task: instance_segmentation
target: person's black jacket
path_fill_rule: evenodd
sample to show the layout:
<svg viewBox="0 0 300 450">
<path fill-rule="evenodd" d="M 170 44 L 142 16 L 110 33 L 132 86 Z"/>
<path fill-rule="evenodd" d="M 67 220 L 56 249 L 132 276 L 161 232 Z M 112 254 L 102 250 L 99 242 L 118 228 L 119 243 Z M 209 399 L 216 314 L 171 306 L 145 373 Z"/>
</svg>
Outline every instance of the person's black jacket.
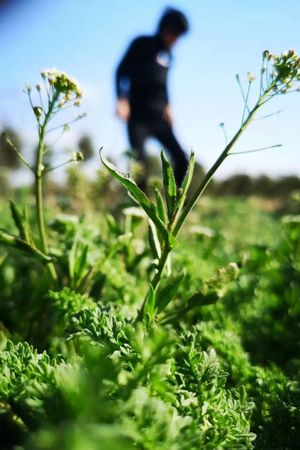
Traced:
<svg viewBox="0 0 300 450">
<path fill-rule="evenodd" d="M 131 107 L 132 114 L 146 112 L 161 113 L 168 103 L 167 82 L 167 75 L 171 60 L 171 53 L 164 45 L 162 39 L 158 34 L 153 36 L 146 36 L 138 37 L 132 42 L 117 69 L 116 78 L 116 90 L 118 98 L 125 97 L 129 99 Z"/>
</svg>

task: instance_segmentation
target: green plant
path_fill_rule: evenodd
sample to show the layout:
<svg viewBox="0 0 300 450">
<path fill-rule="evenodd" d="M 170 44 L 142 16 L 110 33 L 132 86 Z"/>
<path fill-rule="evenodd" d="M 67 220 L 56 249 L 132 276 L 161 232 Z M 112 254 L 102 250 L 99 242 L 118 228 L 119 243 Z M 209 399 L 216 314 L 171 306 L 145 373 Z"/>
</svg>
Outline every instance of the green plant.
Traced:
<svg viewBox="0 0 300 450">
<path fill-rule="evenodd" d="M 57 282 L 57 275 L 51 254 L 49 250 L 47 230 L 46 231 L 43 191 L 43 180 L 47 173 L 55 169 L 72 161 L 79 161 L 83 159 L 82 153 L 76 152 L 71 159 L 55 167 L 47 167 L 45 160 L 48 149 L 45 141 L 47 133 L 61 128 L 64 132 L 68 130 L 69 124 L 85 116 L 80 114 L 76 119 L 62 125 L 49 129 L 49 124 L 58 113 L 71 105 L 80 106 L 80 101 L 82 94 L 79 85 L 66 74 L 55 69 L 41 71 L 41 76 L 44 84 L 37 84 L 36 89 L 38 100 L 37 105 L 32 97 L 32 87 L 26 86 L 24 91 L 28 95 L 29 101 L 37 123 L 38 141 L 36 152 L 36 157 L 34 165 L 30 164 L 8 135 L 4 133 L 4 138 L 8 146 L 16 153 L 19 158 L 29 169 L 33 173 L 35 181 L 35 206 L 36 210 L 35 219 L 38 226 L 39 236 L 39 242 L 34 237 L 28 219 L 27 209 L 25 208 L 21 211 L 11 200 L 11 210 L 12 216 L 19 233 L 18 237 L 0 228 L 0 242 L 3 244 L 25 252 L 28 256 L 37 258 L 46 265 L 52 280 Z"/>
<path fill-rule="evenodd" d="M 137 316 L 137 321 L 144 320 L 149 325 L 155 318 L 158 306 L 156 299 L 156 294 L 171 252 L 175 245 L 178 234 L 187 217 L 196 203 L 203 193 L 216 171 L 228 156 L 236 154 L 231 150 L 246 128 L 251 122 L 260 108 L 274 97 L 278 95 L 297 90 L 297 83 L 300 79 L 300 59 L 293 49 L 279 56 L 271 55 L 268 50 L 263 52 L 259 94 L 258 99 L 251 109 L 248 104 L 250 89 L 255 77 L 252 73 L 248 73 L 248 86 L 246 94 L 240 82 L 239 76 L 236 77 L 242 92 L 244 103 L 241 126 L 231 140 L 226 145 L 223 151 L 204 177 L 193 193 L 189 196 L 189 187 L 192 180 L 195 165 L 194 154 L 191 155 L 186 175 L 181 187 L 177 187 L 171 167 L 163 152 L 161 153 L 163 180 L 163 195 L 156 188 L 155 195 L 155 202 L 151 201 L 130 176 L 119 171 L 100 154 L 103 164 L 112 175 L 120 181 L 134 199 L 146 213 L 149 219 L 149 242 L 153 257 L 157 262 L 154 273 L 151 279 L 148 291 Z"/>
</svg>

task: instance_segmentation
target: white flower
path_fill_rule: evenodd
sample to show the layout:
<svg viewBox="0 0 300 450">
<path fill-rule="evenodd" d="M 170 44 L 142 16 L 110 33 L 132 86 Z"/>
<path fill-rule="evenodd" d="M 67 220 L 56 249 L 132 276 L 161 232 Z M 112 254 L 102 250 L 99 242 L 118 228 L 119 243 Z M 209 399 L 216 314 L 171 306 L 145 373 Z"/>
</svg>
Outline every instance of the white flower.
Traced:
<svg viewBox="0 0 300 450">
<path fill-rule="evenodd" d="M 249 82 L 251 82 L 255 80 L 256 79 L 255 75 L 251 72 L 248 72 L 247 74 L 247 78 Z"/>
</svg>

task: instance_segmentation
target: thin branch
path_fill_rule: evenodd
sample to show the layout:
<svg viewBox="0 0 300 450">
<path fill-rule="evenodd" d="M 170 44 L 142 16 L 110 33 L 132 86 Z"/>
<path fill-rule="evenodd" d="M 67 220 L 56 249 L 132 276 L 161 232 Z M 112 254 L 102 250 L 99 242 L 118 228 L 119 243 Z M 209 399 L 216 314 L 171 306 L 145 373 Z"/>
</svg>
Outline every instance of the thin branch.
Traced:
<svg viewBox="0 0 300 450">
<path fill-rule="evenodd" d="M 44 77 L 42 77 L 45 88 L 47 94 L 48 100 L 48 104 L 50 100 L 50 95 L 49 91 L 48 86 Z"/>
<path fill-rule="evenodd" d="M 266 71 L 265 63 L 265 59 L 263 55 L 262 60 L 261 72 L 260 79 L 260 96 L 261 96 L 264 90 L 263 80 L 263 76 Z"/>
<path fill-rule="evenodd" d="M 271 82 L 272 84 L 271 76 L 269 74 L 269 61 L 267 61 L 266 72 L 265 71 L 266 84 L 267 88 L 268 86 L 268 84 L 269 86 Z"/>
<path fill-rule="evenodd" d="M 249 108 L 246 101 L 246 97 L 240 81 L 239 75 L 237 73 L 236 78 L 236 79 L 238 83 L 243 99 L 245 104 L 248 111 L 248 113 L 250 113 L 250 109 Z"/>
<path fill-rule="evenodd" d="M 52 132 L 53 131 L 57 130 L 61 128 L 64 128 L 75 122 L 76 122 L 81 119 L 85 117 L 86 115 L 87 114 L 83 114 L 76 117 L 76 118 L 71 121 L 60 125 L 49 129 L 47 132 L 48 133 Z"/>
<path fill-rule="evenodd" d="M 50 147 L 44 151 L 44 156 L 50 149 L 51 148 L 64 136 L 64 135 L 66 131 L 63 129 L 62 131 L 54 141 L 47 145 L 47 147 Z"/>
<path fill-rule="evenodd" d="M 276 145 L 268 146 L 256 149 L 253 149 L 245 151 L 236 152 L 228 153 L 228 156 L 233 155 L 243 154 L 250 153 L 258 152 L 270 149 L 278 148 L 284 146 L 281 144 L 274 144 Z"/>
<path fill-rule="evenodd" d="M 28 91 L 27 95 L 28 94 L 30 104 L 32 109 L 34 110 L 33 101 L 32 103 L 31 93 Z"/>
<path fill-rule="evenodd" d="M 228 138 L 225 128 L 225 124 L 223 122 L 218 125 L 220 126 L 222 130 L 224 135 L 225 145 L 226 147 L 228 143 Z"/>
<path fill-rule="evenodd" d="M 41 105 L 43 109 L 44 112 L 45 110 L 45 109 L 41 93 L 41 90 L 38 90 L 39 97 L 41 104 Z"/>
<path fill-rule="evenodd" d="M 277 95 L 280 95 L 285 94 L 290 92 L 291 91 L 285 92 L 284 93 L 284 89 L 286 89 L 288 84 L 293 80 L 293 76 L 291 76 L 289 80 L 284 83 L 280 89 L 276 90 L 275 91 L 275 92 L 268 97 L 262 103 L 261 101 L 261 105 L 263 105 L 269 101 L 274 97 Z M 273 83 L 273 84 L 275 88 L 276 84 L 277 79 L 275 79 Z M 271 89 L 272 84 L 268 90 L 271 91 L 272 87 Z"/>
<path fill-rule="evenodd" d="M 10 145 L 12 149 L 16 152 L 18 156 L 25 165 L 34 173 L 35 173 L 34 169 L 27 161 L 22 154 L 11 140 L 7 135 L 8 134 L 4 133 L 2 134 L 4 138 L 8 145 Z"/>
<path fill-rule="evenodd" d="M 256 120 L 262 120 L 273 116 L 278 115 L 283 111 L 281 110 L 276 111 L 278 112 L 271 113 L 261 117 L 255 118 L 253 119 Z"/>
<path fill-rule="evenodd" d="M 248 101 L 250 90 L 251 85 L 251 81 L 249 81 L 248 84 L 247 94 L 246 95 L 244 107 L 242 117 L 241 125 L 243 125 L 245 116 L 246 109 L 247 109 L 249 114 L 250 110 L 248 106 Z"/>
<path fill-rule="evenodd" d="M 69 160 L 56 166 L 52 167 L 49 167 L 51 168 L 45 170 L 46 173 L 53 171 L 68 164 L 75 161 L 74 160 L 73 158 Z"/>
</svg>

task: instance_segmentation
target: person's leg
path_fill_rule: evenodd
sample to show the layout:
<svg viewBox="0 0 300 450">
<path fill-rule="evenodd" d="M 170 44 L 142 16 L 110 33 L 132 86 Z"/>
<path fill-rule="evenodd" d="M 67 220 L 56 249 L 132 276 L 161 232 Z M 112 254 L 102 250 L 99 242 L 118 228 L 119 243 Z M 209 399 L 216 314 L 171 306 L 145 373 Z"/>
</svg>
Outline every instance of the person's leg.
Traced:
<svg viewBox="0 0 300 450">
<path fill-rule="evenodd" d="M 145 149 L 145 142 L 149 134 L 149 130 L 146 124 L 139 120 L 130 119 L 128 123 L 128 136 L 130 144 L 135 156 L 137 161 L 141 164 L 143 170 L 143 174 L 139 177 L 138 184 L 141 189 L 145 191 L 146 185 L 146 181 L 148 177 L 148 171 L 147 157 Z"/>
<path fill-rule="evenodd" d="M 154 124 L 153 129 L 154 135 L 166 149 L 170 154 L 173 161 L 174 173 L 175 179 L 178 187 L 180 187 L 185 176 L 188 165 L 188 160 L 185 153 L 178 142 L 171 127 L 166 121 L 162 120 Z"/>
</svg>

